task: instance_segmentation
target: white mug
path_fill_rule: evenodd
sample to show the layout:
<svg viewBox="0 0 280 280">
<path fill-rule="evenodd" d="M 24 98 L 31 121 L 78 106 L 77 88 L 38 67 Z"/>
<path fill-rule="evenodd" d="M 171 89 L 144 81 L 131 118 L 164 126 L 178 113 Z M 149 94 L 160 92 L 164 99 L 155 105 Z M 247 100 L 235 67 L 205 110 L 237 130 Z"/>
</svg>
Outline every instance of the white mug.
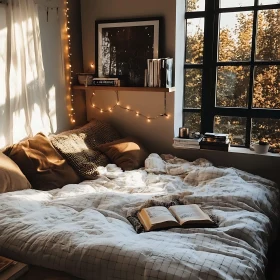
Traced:
<svg viewBox="0 0 280 280">
<path fill-rule="evenodd" d="M 266 145 L 261 145 L 257 143 L 255 143 L 254 145 L 253 143 L 253 148 L 256 153 L 261 154 L 265 154 L 267 153 L 269 149 L 269 145 L 268 144 Z"/>
</svg>

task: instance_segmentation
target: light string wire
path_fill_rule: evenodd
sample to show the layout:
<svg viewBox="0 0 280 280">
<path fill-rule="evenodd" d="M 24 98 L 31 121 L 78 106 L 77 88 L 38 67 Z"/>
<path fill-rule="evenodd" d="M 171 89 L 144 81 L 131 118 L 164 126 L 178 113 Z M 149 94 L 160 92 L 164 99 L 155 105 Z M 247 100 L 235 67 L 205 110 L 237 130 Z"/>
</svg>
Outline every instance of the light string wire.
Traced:
<svg viewBox="0 0 280 280">
<path fill-rule="evenodd" d="M 120 104 L 120 101 L 118 91 L 115 91 L 116 97 L 116 104 L 115 104 L 112 106 L 108 107 L 108 109 L 104 109 L 100 107 L 93 103 L 93 99 L 95 95 L 95 94 L 93 91 L 92 93 L 90 101 L 91 103 L 91 107 L 95 109 L 99 110 L 100 113 L 113 113 L 113 110 L 117 107 L 129 112 L 135 112 L 136 117 L 142 117 L 146 119 L 148 121 L 146 122 L 151 122 L 151 120 L 155 120 L 161 117 L 166 117 L 166 119 L 168 119 L 170 118 L 170 114 L 167 114 L 166 111 L 166 94 L 165 92 L 164 109 L 164 113 L 162 113 L 156 116 L 151 117 L 143 114 L 136 110 L 130 108 L 129 106 L 125 107 Z"/>
<path fill-rule="evenodd" d="M 67 85 L 68 89 L 68 95 L 70 98 L 70 110 L 69 117 L 70 121 L 72 124 L 76 122 L 75 117 L 75 113 L 73 105 L 74 101 L 74 95 L 72 90 L 73 74 L 71 59 L 72 57 L 71 43 L 70 26 L 69 8 L 68 6 L 69 2 L 67 0 L 64 2 L 65 10 L 65 27 L 67 40 L 67 44 L 66 48 L 67 52 L 66 54 L 67 60 L 66 65 L 66 69 L 67 81 L 70 83 Z"/>
</svg>

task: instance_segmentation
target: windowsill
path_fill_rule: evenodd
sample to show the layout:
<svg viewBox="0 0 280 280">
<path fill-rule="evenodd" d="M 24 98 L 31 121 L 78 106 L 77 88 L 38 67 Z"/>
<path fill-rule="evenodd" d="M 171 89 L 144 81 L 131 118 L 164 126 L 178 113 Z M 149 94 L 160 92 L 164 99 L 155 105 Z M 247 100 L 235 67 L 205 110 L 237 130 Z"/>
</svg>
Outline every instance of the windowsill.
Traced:
<svg viewBox="0 0 280 280">
<path fill-rule="evenodd" d="M 275 157 L 279 157 L 280 155 L 279 153 L 273 153 L 269 152 L 264 154 L 259 154 L 254 151 L 249 149 L 249 148 L 234 147 L 230 147 L 230 148 L 229 152 L 234 153 L 250 154 L 254 155 L 263 156 Z"/>
<path fill-rule="evenodd" d="M 269 152 L 265 154 L 259 154 L 253 151 L 248 148 L 236 147 L 230 147 L 228 152 L 226 151 L 213 150 L 203 149 L 195 149 L 181 148 L 177 148 L 173 147 L 176 149 L 181 149 L 188 150 L 199 151 L 216 152 L 231 153 L 242 154 L 255 155 L 259 156 L 274 157 L 280 157 L 280 154 L 278 153 L 271 153 Z"/>
</svg>

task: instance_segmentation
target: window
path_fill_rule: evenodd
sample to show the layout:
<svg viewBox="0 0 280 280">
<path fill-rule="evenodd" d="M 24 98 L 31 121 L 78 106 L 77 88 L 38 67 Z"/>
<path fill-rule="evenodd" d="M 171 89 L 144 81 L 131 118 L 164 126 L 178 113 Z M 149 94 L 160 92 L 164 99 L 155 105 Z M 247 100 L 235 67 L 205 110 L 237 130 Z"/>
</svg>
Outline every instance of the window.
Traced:
<svg viewBox="0 0 280 280">
<path fill-rule="evenodd" d="M 184 126 L 190 127 L 190 131 L 212 132 L 229 133 L 233 145 L 249 147 L 250 143 L 261 137 L 268 138 L 271 144 L 280 144 L 280 15 L 280 0 L 186 0 L 185 24 L 186 28 L 184 109 L 183 108 Z"/>
</svg>

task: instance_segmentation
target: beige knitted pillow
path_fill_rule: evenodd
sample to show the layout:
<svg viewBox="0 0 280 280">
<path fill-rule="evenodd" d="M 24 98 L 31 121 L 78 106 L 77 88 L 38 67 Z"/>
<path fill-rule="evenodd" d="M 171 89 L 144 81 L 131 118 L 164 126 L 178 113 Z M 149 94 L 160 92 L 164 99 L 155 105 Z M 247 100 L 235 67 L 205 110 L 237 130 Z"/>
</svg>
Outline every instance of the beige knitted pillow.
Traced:
<svg viewBox="0 0 280 280">
<path fill-rule="evenodd" d="M 94 179 L 98 174 L 97 170 L 96 170 L 98 166 L 104 166 L 109 163 L 109 159 L 101 152 L 95 147 L 105 143 L 120 139 L 119 133 L 111 126 L 107 123 L 94 119 L 92 121 L 85 125 L 80 128 L 63 132 L 57 135 L 52 135 L 50 139 L 54 147 L 66 158 L 68 162 L 82 178 L 87 179 Z"/>
</svg>

